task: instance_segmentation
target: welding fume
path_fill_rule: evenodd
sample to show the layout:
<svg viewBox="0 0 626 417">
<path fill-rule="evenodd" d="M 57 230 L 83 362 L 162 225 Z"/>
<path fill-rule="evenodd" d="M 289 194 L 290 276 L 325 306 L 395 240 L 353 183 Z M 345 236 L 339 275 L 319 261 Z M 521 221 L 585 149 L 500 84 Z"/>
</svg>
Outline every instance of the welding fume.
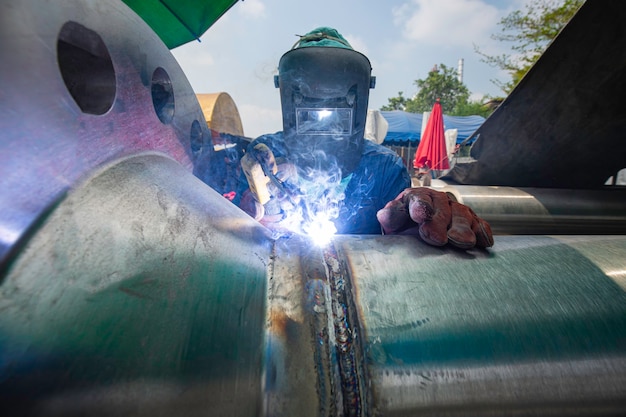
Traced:
<svg viewBox="0 0 626 417">
<path fill-rule="evenodd" d="M 321 244 L 328 242 L 334 234 L 412 234 L 433 246 L 443 246 L 449 243 L 460 248 L 489 247 L 494 244 L 489 224 L 478 216 L 468 207 L 452 200 L 445 194 L 425 187 L 412 188 L 409 174 L 401 159 L 395 152 L 364 138 L 370 88 L 376 87 L 370 60 L 355 50 L 336 29 L 320 27 L 300 37 L 294 46 L 281 57 L 274 83 L 280 92 L 284 131 L 260 136 L 249 145 L 241 161 L 242 171 L 239 188 L 233 201 L 246 212 L 279 235 L 294 233 L 306 235 Z"/>
</svg>

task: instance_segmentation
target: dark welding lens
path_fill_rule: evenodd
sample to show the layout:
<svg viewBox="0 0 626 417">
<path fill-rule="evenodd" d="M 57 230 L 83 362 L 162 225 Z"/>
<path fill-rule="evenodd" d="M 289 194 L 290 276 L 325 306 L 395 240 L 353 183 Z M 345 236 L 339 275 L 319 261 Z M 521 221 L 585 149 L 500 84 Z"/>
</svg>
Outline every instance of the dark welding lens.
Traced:
<svg viewBox="0 0 626 417">
<path fill-rule="evenodd" d="M 298 134 L 319 135 L 352 135 L 352 109 L 348 108 L 296 108 L 296 126 Z"/>
</svg>

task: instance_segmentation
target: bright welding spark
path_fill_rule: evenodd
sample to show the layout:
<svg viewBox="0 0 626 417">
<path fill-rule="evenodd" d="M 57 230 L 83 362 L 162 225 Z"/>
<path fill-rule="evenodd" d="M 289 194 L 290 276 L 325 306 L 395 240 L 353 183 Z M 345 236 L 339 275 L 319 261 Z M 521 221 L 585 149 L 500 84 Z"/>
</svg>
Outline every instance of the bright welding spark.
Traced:
<svg viewBox="0 0 626 417">
<path fill-rule="evenodd" d="M 303 226 L 303 230 L 310 239 L 318 246 L 325 246 L 330 242 L 337 230 L 334 224 L 327 216 L 322 213 L 315 216 L 312 221 Z"/>
<path fill-rule="evenodd" d="M 320 110 L 318 113 L 318 120 L 322 120 L 326 118 L 332 114 L 332 112 L 324 109 L 325 110 Z"/>
</svg>

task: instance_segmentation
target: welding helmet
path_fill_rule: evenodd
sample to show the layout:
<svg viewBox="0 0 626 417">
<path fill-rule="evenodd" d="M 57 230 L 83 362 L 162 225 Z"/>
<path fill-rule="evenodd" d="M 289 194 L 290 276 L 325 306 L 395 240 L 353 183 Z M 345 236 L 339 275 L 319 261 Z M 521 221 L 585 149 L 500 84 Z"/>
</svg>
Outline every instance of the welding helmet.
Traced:
<svg viewBox="0 0 626 417">
<path fill-rule="evenodd" d="M 375 77 L 371 77 L 371 64 L 367 57 L 353 49 L 350 45 L 336 30 L 328 28 L 318 28 L 301 37 L 291 50 L 287 52 L 281 57 L 275 82 L 276 87 L 280 89 L 285 144 L 290 154 L 298 157 L 296 163 L 300 166 L 319 165 L 325 157 L 330 158 L 324 161 L 334 160 L 341 172 L 342 177 L 349 175 L 359 164 L 363 145 L 368 103 L 369 89 L 375 86 Z"/>
</svg>

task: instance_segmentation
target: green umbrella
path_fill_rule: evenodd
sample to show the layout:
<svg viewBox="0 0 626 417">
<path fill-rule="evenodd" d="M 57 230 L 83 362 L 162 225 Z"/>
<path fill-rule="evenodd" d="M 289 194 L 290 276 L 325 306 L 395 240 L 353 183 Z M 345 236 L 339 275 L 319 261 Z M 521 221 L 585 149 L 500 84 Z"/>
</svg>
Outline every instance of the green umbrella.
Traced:
<svg viewBox="0 0 626 417">
<path fill-rule="evenodd" d="M 239 0 L 122 0 L 147 23 L 170 49 L 174 48 L 194 40 L 199 40 L 200 36 L 230 8 Z"/>
</svg>

